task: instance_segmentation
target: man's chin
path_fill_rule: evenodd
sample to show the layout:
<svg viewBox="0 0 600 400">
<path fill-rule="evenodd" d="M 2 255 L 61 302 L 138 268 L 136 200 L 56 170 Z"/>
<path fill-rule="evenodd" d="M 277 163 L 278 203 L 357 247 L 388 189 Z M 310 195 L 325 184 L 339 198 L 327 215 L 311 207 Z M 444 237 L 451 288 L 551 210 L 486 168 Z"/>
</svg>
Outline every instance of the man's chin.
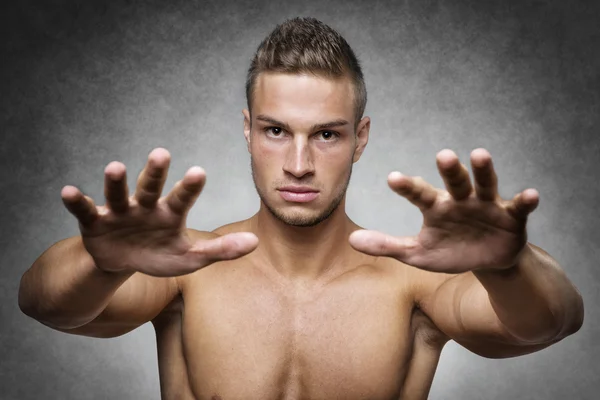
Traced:
<svg viewBox="0 0 600 400">
<path fill-rule="evenodd" d="M 283 212 L 280 210 L 273 210 L 272 214 L 279 220 L 287 225 L 298 227 L 311 227 L 317 225 L 324 220 L 323 216 L 308 212 L 304 213 L 298 212 Z"/>
</svg>

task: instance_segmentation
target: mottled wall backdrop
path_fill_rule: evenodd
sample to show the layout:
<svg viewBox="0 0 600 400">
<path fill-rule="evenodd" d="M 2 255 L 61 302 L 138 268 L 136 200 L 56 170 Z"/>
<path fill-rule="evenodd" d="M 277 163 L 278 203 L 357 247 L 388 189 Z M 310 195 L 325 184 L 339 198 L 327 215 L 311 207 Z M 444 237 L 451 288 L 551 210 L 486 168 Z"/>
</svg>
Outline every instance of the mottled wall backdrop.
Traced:
<svg viewBox="0 0 600 400">
<path fill-rule="evenodd" d="M 600 219 L 597 211 L 600 113 L 600 7 L 598 1 L 333 1 L 260 2 L 256 1 L 52 1 L 30 0 L 1 5 L 0 102 L 1 168 L 0 383 L 1 399 L 159 399 L 159 386 L 154 333 L 150 324 L 120 338 L 103 340 L 58 333 L 23 315 L 16 304 L 20 276 L 43 251 L 58 240 L 78 233 L 75 221 L 61 205 L 60 190 L 66 184 L 77 185 L 101 203 L 103 167 L 112 160 L 123 160 L 128 167 L 131 187 L 151 148 L 164 145 L 173 155 L 168 188 L 194 163 L 206 168 L 208 184 L 190 216 L 189 226 L 205 231 L 254 214 L 259 204 L 250 176 L 249 161 L 242 134 L 243 84 L 249 61 L 260 40 L 279 22 L 294 16 L 315 16 L 341 31 L 363 62 L 369 93 L 368 115 L 373 117 L 371 139 L 364 156 L 356 166 L 348 194 L 348 214 L 360 225 L 400 235 L 417 234 L 421 221 L 419 211 L 387 188 L 386 176 L 392 169 L 423 177 L 442 186 L 435 167 L 435 152 L 449 146 L 466 162 L 471 149 L 482 146 L 493 154 L 503 197 L 532 186 L 540 191 L 542 203 L 529 220 L 529 239 L 555 256 L 585 296 L 586 320 L 581 332 L 540 353 L 508 360 L 484 360 L 451 343 L 445 348 L 431 392 L 431 399 L 594 399 L 599 385 Z"/>
</svg>

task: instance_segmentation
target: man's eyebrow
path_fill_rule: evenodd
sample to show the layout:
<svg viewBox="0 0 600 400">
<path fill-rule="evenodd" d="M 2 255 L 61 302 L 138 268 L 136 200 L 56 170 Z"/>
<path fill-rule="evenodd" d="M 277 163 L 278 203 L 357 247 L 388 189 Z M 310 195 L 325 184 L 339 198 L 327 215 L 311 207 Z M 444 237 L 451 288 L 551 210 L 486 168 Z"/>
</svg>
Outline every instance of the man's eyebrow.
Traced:
<svg viewBox="0 0 600 400">
<path fill-rule="evenodd" d="M 273 125 L 279 126 L 284 128 L 285 130 L 289 131 L 291 130 L 288 124 L 277 120 L 271 117 L 264 115 L 261 114 L 256 117 L 257 120 L 263 121 Z"/>
<path fill-rule="evenodd" d="M 310 129 L 312 131 L 327 129 L 331 128 L 344 126 L 349 124 L 349 122 L 343 119 L 337 119 L 332 121 L 313 125 Z M 271 124 L 279 126 L 289 131 L 291 130 L 288 124 L 277 120 L 273 118 L 266 115 L 260 115 L 255 118 L 261 121 L 267 122 Z"/>
<path fill-rule="evenodd" d="M 311 127 L 311 131 L 313 131 L 327 129 L 331 128 L 344 126 L 349 124 L 349 122 L 343 119 L 336 119 L 336 120 L 320 124 L 316 124 Z"/>
</svg>

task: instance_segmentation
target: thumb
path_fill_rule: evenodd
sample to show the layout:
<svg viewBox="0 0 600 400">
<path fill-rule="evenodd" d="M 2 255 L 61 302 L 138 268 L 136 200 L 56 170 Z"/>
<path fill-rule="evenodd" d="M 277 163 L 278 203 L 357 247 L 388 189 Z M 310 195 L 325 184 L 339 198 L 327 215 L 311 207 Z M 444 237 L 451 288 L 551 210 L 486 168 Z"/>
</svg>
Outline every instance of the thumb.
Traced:
<svg viewBox="0 0 600 400">
<path fill-rule="evenodd" d="M 418 247 L 418 243 L 414 237 L 394 237 L 377 231 L 369 230 L 358 230 L 350 234 L 349 241 L 351 246 L 358 251 L 374 256 L 385 256 L 392 257 L 400 261 L 405 262 Z"/>
<path fill-rule="evenodd" d="M 257 248 L 258 244 L 258 238 L 255 234 L 248 232 L 237 232 L 224 235 L 214 239 L 204 240 L 200 240 L 196 242 L 190 251 L 201 256 L 206 262 L 205 266 L 213 262 L 236 259 L 243 256 L 251 252 Z"/>
</svg>

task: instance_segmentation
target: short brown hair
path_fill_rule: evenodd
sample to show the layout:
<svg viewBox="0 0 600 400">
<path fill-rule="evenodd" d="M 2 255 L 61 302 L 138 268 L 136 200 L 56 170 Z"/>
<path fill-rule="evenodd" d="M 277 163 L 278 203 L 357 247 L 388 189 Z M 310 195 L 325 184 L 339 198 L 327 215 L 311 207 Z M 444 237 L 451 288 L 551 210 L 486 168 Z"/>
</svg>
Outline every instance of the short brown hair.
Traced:
<svg viewBox="0 0 600 400">
<path fill-rule="evenodd" d="M 358 60 L 348 43 L 338 32 L 315 18 L 295 18 L 286 21 L 275 28 L 260 44 L 253 58 L 247 75 L 246 86 L 246 95 L 248 108 L 251 113 L 252 98 L 255 83 L 259 74 L 263 72 L 277 72 L 295 74 L 307 73 L 334 78 L 338 78 L 346 75 L 350 77 L 355 87 L 355 124 L 359 122 L 363 115 L 367 100 L 367 93 L 361 68 Z"/>
</svg>

